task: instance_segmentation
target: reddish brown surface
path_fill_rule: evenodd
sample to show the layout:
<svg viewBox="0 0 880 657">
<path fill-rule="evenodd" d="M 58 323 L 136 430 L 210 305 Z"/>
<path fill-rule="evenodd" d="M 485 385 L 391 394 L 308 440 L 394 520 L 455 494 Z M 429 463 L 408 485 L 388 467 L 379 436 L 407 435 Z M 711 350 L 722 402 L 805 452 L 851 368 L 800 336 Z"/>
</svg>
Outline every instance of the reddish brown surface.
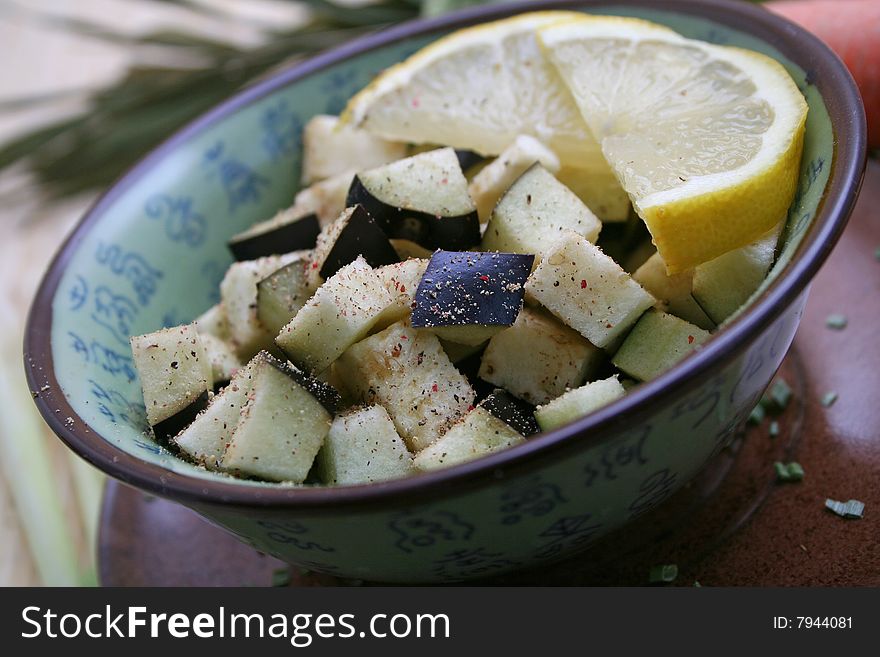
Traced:
<svg viewBox="0 0 880 657">
<path fill-rule="evenodd" d="M 794 346 L 779 373 L 795 388 L 795 400 L 778 419 L 783 433 L 774 440 L 767 436 L 767 424 L 751 429 L 695 482 L 653 515 L 603 541 L 582 557 L 537 572 L 517 573 L 489 583 L 503 584 L 644 584 L 651 565 L 674 562 L 680 566 L 679 584 L 691 585 L 696 578 L 702 585 L 880 585 L 880 263 L 874 255 L 880 244 L 880 163 L 871 160 L 856 211 L 838 247 L 817 277 Z M 99 549 L 101 581 L 108 585 L 269 585 L 281 562 L 259 554 L 179 505 L 150 498 L 114 482 L 108 486 Z M 844 520 L 823 509 L 826 497 L 845 501 L 854 497 L 866 503 L 864 519 Z M 773 460 L 799 460 L 807 474 L 799 484 L 775 484 L 772 466 Z M 292 585 L 332 585 L 342 583 L 332 578 L 292 572 Z M 848 316 L 849 325 L 840 332 L 825 327 L 825 318 L 833 312 Z M 831 389 L 840 397 L 829 409 L 818 402 Z"/>
</svg>

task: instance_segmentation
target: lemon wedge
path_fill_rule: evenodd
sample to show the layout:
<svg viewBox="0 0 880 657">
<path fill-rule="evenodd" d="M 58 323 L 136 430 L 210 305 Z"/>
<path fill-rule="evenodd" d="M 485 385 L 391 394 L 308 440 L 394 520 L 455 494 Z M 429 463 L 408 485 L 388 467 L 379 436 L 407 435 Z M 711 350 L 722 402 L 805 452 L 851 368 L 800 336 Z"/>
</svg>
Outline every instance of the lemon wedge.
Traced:
<svg viewBox="0 0 880 657">
<path fill-rule="evenodd" d="M 388 140 L 441 144 L 475 151 L 486 156 L 498 155 L 520 135 L 533 136 L 554 152 L 563 164 L 581 169 L 586 173 L 610 171 L 571 94 L 541 52 L 535 34 L 537 29 L 562 21 L 575 20 L 584 15 L 576 12 L 549 11 L 529 13 L 457 31 L 422 49 L 403 62 L 388 69 L 351 99 L 341 119 Z M 675 34 L 665 28 L 634 19 L 617 19 L 624 24 L 637 23 L 647 30 Z"/>
<path fill-rule="evenodd" d="M 546 57 L 560 74 L 602 151 L 645 223 L 670 273 L 679 273 L 754 241 L 773 227 L 789 206 L 795 193 L 807 110 L 806 101 L 785 69 L 777 61 L 756 52 L 695 41 L 633 21 L 583 15 L 538 28 L 538 39 Z"/>
</svg>

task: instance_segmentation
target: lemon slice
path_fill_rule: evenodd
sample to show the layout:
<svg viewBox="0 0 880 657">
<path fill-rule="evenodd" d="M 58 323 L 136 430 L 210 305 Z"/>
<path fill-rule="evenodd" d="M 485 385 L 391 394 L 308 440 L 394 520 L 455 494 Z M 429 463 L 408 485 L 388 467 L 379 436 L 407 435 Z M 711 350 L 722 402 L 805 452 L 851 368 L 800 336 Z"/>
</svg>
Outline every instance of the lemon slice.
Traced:
<svg viewBox="0 0 880 657">
<path fill-rule="evenodd" d="M 584 15 L 576 12 L 550 11 L 530 13 L 457 31 L 427 46 L 403 62 L 388 69 L 350 101 L 341 118 L 376 135 L 390 140 L 441 144 L 474 151 L 487 156 L 499 154 L 520 135 L 530 135 L 550 148 L 563 163 L 588 171 L 609 172 L 608 166 L 568 90 L 541 52 L 535 34 L 536 29 L 564 20 L 576 19 Z M 618 19 L 624 24 L 635 23 L 666 34 L 670 30 L 632 19 Z"/>
<path fill-rule="evenodd" d="M 610 18 L 582 16 L 539 29 L 538 37 L 545 54 L 564 80 L 605 156 L 647 227 L 670 273 L 681 272 L 754 241 L 771 229 L 790 204 L 796 188 L 807 106 L 795 83 L 779 63 L 761 54 L 737 48 L 718 46 Z"/>
</svg>

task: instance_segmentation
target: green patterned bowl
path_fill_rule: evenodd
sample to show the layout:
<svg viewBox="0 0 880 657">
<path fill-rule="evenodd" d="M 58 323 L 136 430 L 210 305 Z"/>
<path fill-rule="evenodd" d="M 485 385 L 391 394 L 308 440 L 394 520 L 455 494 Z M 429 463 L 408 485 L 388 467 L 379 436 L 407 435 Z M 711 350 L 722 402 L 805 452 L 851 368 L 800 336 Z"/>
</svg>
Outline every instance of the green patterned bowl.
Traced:
<svg viewBox="0 0 880 657">
<path fill-rule="evenodd" d="M 25 360 L 30 385 L 44 418 L 67 445 L 103 471 L 139 489 L 186 504 L 260 550 L 311 569 L 351 577 L 392 582 L 463 580 L 566 557 L 658 505 L 694 477 L 727 442 L 760 398 L 794 337 L 812 278 L 842 231 L 858 191 L 865 162 L 865 117 L 855 85 L 841 62 L 813 36 L 764 10 L 747 3 L 631 0 L 613 4 L 583 1 L 485 7 L 400 27 L 362 39 L 282 72 L 247 89 L 177 133 L 119 181 L 88 212 L 51 265 L 33 304 L 26 337 Z M 643 17 L 669 26 L 690 37 L 755 49 L 781 60 L 801 88 L 810 105 L 799 190 L 789 214 L 781 257 L 750 307 L 699 352 L 621 400 L 584 419 L 497 454 L 442 471 L 388 483 L 338 488 L 305 488 L 235 480 L 194 467 L 161 449 L 144 432 L 144 409 L 127 337 L 190 320 L 217 301 L 218 282 L 231 259 L 224 244 L 229 236 L 291 203 L 299 175 L 302 126 L 314 113 L 339 113 L 347 99 L 380 71 L 450 30 L 537 8 L 563 8 Z"/>
</svg>

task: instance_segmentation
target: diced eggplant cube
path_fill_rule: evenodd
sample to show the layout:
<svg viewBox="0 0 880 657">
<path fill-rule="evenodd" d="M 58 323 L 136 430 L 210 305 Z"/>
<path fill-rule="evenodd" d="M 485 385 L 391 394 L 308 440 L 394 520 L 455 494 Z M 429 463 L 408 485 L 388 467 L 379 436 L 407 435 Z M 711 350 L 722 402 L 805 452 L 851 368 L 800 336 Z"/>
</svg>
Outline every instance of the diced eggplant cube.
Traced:
<svg viewBox="0 0 880 657">
<path fill-rule="evenodd" d="M 282 211 L 270 219 L 259 223 L 234 236 L 228 242 L 229 249 L 237 261 L 250 260 L 267 256 L 284 254 L 294 251 L 314 248 L 321 229 L 317 214 L 304 211 L 294 206 Z"/>
<path fill-rule="evenodd" d="M 349 388 L 364 403 L 382 405 L 388 412 L 401 436 L 414 453 L 426 447 L 439 437 L 449 425 L 465 414 L 474 402 L 475 393 L 468 381 L 450 362 L 436 337 L 430 333 L 415 330 L 402 320 L 354 345 L 337 360 L 337 365 Z"/>
<path fill-rule="evenodd" d="M 523 442 L 525 438 L 508 424 L 496 417 L 483 406 L 478 406 L 472 410 L 460 421 L 454 425 L 439 439 L 415 456 L 414 465 L 418 470 L 425 471 L 441 469 L 472 460 Z"/>
<path fill-rule="evenodd" d="M 576 332 L 545 313 L 524 307 L 513 326 L 492 337 L 482 357 L 479 374 L 480 378 L 504 389 L 523 400 L 533 404 L 543 404 L 564 393 L 567 389 L 578 387 L 588 378 L 594 375 L 604 359 L 604 353 Z"/>
<path fill-rule="evenodd" d="M 539 164 L 535 164 L 519 177 L 505 193 L 493 210 L 481 244 L 481 250 L 536 254 L 538 260 L 552 246 L 562 231 L 571 230 L 594 244 L 601 229 L 601 223 L 581 200 Z"/>
<path fill-rule="evenodd" d="M 318 218 L 322 229 L 334 221 L 346 207 L 346 198 L 356 171 L 352 169 L 351 171 L 347 171 L 313 184 L 297 193 L 293 206 L 303 213 L 314 213 Z"/>
<path fill-rule="evenodd" d="M 318 457 L 318 468 L 322 483 L 329 485 L 356 485 L 406 477 L 414 473 L 412 457 L 403 441 L 398 434 L 388 412 L 381 406 L 376 405 L 357 409 L 334 419 Z"/>
<path fill-rule="evenodd" d="M 274 334 L 269 332 L 259 321 L 257 313 L 257 285 L 261 280 L 286 264 L 299 260 L 304 256 L 300 251 L 280 256 L 270 256 L 254 260 L 232 263 L 220 285 L 221 300 L 228 320 L 231 341 L 240 357 L 247 360 L 261 350 L 274 347 Z"/>
<path fill-rule="evenodd" d="M 292 362 L 315 374 L 322 372 L 330 366 L 347 348 L 367 335 L 374 326 L 383 319 L 383 315 L 399 315 L 398 305 L 377 274 L 360 256 L 355 261 L 343 267 L 320 287 L 277 336 L 276 343 Z"/>
<path fill-rule="evenodd" d="M 467 183 L 453 148 L 442 148 L 409 157 L 387 165 L 358 173 L 352 182 L 346 202 L 348 206 L 362 204 L 390 238 L 407 239 L 427 248 L 462 249 L 469 248 L 479 242 L 480 236 L 476 207 L 468 194 Z"/>
<path fill-rule="evenodd" d="M 560 426 L 568 424 L 599 409 L 604 406 L 623 397 L 626 392 L 616 375 L 606 379 L 591 382 L 569 391 L 545 404 L 538 407 L 534 412 L 534 416 L 542 431 L 548 431 Z"/>
<path fill-rule="evenodd" d="M 190 324 L 160 330 L 152 333 L 130 337 L 133 361 L 139 375 L 144 397 L 147 419 L 158 439 L 164 440 L 174 435 L 194 418 L 207 404 L 212 383 L 212 370 L 210 361 L 194 324 Z"/>
<path fill-rule="evenodd" d="M 697 266 L 693 272 L 693 296 L 706 313 L 715 323 L 720 324 L 730 317 L 749 300 L 765 279 L 775 259 L 776 248 L 784 223 L 783 221 L 755 242 L 724 254 L 715 259 Z"/>
<path fill-rule="evenodd" d="M 417 289 L 412 312 L 412 325 L 417 328 L 426 328 L 447 340 L 469 345 L 480 344 L 502 329 L 513 324 L 522 307 L 525 282 L 531 269 L 534 256 L 521 254 L 437 251 L 433 255 Z"/>
<path fill-rule="evenodd" d="M 283 266 L 262 279 L 257 285 L 257 317 L 260 323 L 269 333 L 276 335 L 296 314 L 313 294 L 315 289 L 312 279 L 309 274 L 312 262 L 312 252 L 303 250 L 302 256 Z"/>
<path fill-rule="evenodd" d="M 553 173 L 559 170 L 560 164 L 558 157 L 549 149 L 532 136 L 521 135 L 494 160 L 477 173 L 469 185 L 468 190 L 476 204 L 480 221 L 484 223 L 488 221 L 494 207 L 505 192 L 524 172 L 537 163 Z"/>
<path fill-rule="evenodd" d="M 172 442 L 185 454 L 193 460 L 211 470 L 219 469 L 225 451 L 231 440 L 240 418 L 241 411 L 247 402 L 253 384 L 252 365 L 247 365 L 237 371 L 227 386 L 212 398 L 207 408 L 200 413 L 191 424 L 173 438 Z"/>
<path fill-rule="evenodd" d="M 348 124 L 340 124 L 339 117 L 328 115 L 317 115 L 307 122 L 303 130 L 303 151 L 302 182 L 307 185 L 357 168 L 370 168 L 400 159 L 406 155 L 407 147 L 405 143 L 388 141 Z"/>
<path fill-rule="evenodd" d="M 229 445 L 224 452 L 221 464 L 222 469 L 271 481 L 288 481 L 301 484 L 307 476 L 330 428 L 332 414 L 303 382 L 303 375 L 264 352 L 255 357 L 252 367 L 252 387 Z"/>
<path fill-rule="evenodd" d="M 412 258 L 403 261 L 377 268 L 376 273 L 396 302 L 398 309 L 395 317 L 393 312 L 393 321 L 397 321 L 410 315 L 417 288 L 430 260 L 418 258 Z"/>
<path fill-rule="evenodd" d="M 636 283 L 623 269 L 596 246 L 578 234 L 567 231 L 547 252 L 526 283 L 527 290 L 546 308 L 598 347 L 605 347 L 627 331 L 647 309 L 654 305 L 656 300 Z"/>
<path fill-rule="evenodd" d="M 211 335 L 223 340 L 228 340 L 230 337 L 230 329 L 223 305 L 219 303 L 212 306 L 194 320 L 197 330 L 200 335 Z"/>
<path fill-rule="evenodd" d="M 648 292 L 657 299 L 659 308 L 707 330 L 714 328 L 714 323 L 709 317 L 692 295 L 694 272 L 691 270 L 677 274 L 667 274 L 665 263 L 659 253 L 655 253 L 633 273 L 633 279 Z"/>
<path fill-rule="evenodd" d="M 612 359 L 613 364 L 623 372 L 641 381 L 647 381 L 657 377 L 690 353 L 696 350 L 710 337 L 710 333 L 682 319 L 655 309 L 644 314 L 628 335 Z"/>
<path fill-rule="evenodd" d="M 362 206 L 357 205 L 345 209 L 335 222 L 325 228 L 320 235 L 312 257 L 312 270 L 325 280 L 331 277 L 342 267 L 352 262 L 361 255 L 371 267 L 377 267 L 399 261 L 398 255 L 383 231 Z M 313 277 L 313 283 L 320 282 L 317 277 Z"/>
<path fill-rule="evenodd" d="M 516 431 L 526 437 L 538 433 L 539 428 L 534 416 L 535 406 L 517 398 L 500 388 L 496 388 L 478 405 L 489 411 L 492 415 L 508 424 Z"/>
<path fill-rule="evenodd" d="M 232 344 L 213 335 L 200 333 L 200 338 L 212 368 L 212 384 L 215 390 L 229 382 L 238 369 L 242 367 L 244 363 L 236 352 Z"/>
</svg>

